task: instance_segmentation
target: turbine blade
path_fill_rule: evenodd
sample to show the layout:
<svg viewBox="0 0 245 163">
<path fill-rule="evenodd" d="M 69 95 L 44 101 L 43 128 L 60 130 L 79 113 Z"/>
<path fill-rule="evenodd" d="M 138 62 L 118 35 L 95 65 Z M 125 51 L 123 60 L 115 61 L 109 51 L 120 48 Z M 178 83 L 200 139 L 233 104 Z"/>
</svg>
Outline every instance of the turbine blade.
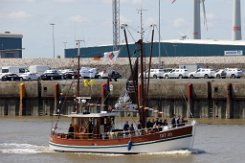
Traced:
<svg viewBox="0 0 245 163">
<path fill-rule="evenodd" d="M 206 28 L 207 31 L 208 29 L 207 21 L 206 10 L 204 1 L 206 0 L 201 0 L 203 11 L 204 21 L 204 25 Z"/>
</svg>

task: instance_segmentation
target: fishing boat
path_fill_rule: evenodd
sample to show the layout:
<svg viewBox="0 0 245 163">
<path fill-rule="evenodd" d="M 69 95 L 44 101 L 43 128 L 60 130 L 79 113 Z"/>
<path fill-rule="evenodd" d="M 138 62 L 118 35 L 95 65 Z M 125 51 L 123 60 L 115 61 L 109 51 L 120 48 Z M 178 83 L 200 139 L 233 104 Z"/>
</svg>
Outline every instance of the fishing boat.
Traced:
<svg viewBox="0 0 245 163">
<path fill-rule="evenodd" d="M 103 88 L 104 95 L 103 99 L 103 103 L 95 104 L 90 103 L 92 97 L 79 97 L 79 93 L 74 101 L 77 101 L 76 109 L 70 114 L 64 116 L 71 119 L 69 131 L 65 132 L 59 132 L 57 124 L 52 128 L 49 141 L 49 145 L 52 150 L 66 152 L 104 153 L 113 153 L 128 154 L 156 152 L 168 151 L 173 150 L 190 149 L 193 143 L 194 135 L 195 122 L 178 124 L 175 120 L 175 124 L 163 126 L 159 125 L 152 127 L 147 126 L 147 112 L 152 108 L 147 105 L 147 95 L 149 91 L 149 77 L 145 78 L 143 75 L 144 68 L 143 61 L 143 46 L 144 44 L 141 38 L 136 44 L 138 55 L 132 65 L 130 54 L 128 51 L 131 74 L 127 81 L 124 95 L 118 99 L 118 103 L 116 103 L 114 107 L 111 107 L 109 99 L 105 99 L 110 94 L 110 82 L 109 78 Z M 131 130 L 130 131 L 128 123 L 123 127 L 118 127 L 116 119 L 119 117 L 119 113 L 124 110 L 138 113 L 139 120 L 137 129 Z M 128 48 L 127 43 L 126 31 L 124 30 L 127 49 Z M 138 74 L 139 68 L 142 75 L 141 75 L 139 80 Z M 78 61 L 78 70 L 80 66 Z M 77 86 L 79 86 L 79 78 Z"/>
</svg>

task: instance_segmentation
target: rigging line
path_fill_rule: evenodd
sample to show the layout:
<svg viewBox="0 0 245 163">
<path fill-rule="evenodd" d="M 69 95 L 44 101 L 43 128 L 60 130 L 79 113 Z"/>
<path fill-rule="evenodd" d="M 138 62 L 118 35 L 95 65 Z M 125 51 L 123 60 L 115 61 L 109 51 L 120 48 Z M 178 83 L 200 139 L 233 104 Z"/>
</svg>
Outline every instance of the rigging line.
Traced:
<svg viewBox="0 0 245 163">
<path fill-rule="evenodd" d="M 147 34 L 144 34 L 148 37 L 145 37 L 145 41 L 146 43 L 150 42 L 152 42 L 147 40 L 152 38 L 150 38 L 152 33 L 150 32 L 152 31 L 151 28 L 153 27 L 149 26 L 150 27 L 146 28 L 145 33 Z M 155 28 L 155 25 L 154 26 Z"/>
<path fill-rule="evenodd" d="M 73 83 L 74 83 L 74 81 L 73 79 L 69 89 L 68 90 L 65 96 L 65 98 L 60 109 L 60 112 L 62 111 L 66 100 L 67 100 L 67 95 L 69 92 Z M 57 128 L 60 117 L 60 115 L 59 113 L 58 118 L 55 124 L 55 128 Z"/>
<path fill-rule="evenodd" d="M 167 56 L 169 56 L 169 52 L 168 54 L 166 47 L 165 46 L 165 44 L 163 44 L 163 48 L 166 55 Z M 162 37 L 160 33 L 160 40 L 162 40 Z M 156 27 L 159 34 L 159 27 L 158 29 L 156 25 Z"/>
<path fill-rule="evenodd" d="M 131 32 L 126 28 L 127 30 L 134 42 L 136 42 L 136 41 L 133 36 Z"/>
<path fill-rule="evenodd" d="M 65 97 L 60 109 L 60 113 L 63 109 L 66 101 L 67 101 L 68 95 L 75 80 L 73 79 L 71 84 L 70 85 L 70 86 L 66 93 L 65 92 Z M 59 119 L 59 116 L 58 117 Z"/>
</svg>

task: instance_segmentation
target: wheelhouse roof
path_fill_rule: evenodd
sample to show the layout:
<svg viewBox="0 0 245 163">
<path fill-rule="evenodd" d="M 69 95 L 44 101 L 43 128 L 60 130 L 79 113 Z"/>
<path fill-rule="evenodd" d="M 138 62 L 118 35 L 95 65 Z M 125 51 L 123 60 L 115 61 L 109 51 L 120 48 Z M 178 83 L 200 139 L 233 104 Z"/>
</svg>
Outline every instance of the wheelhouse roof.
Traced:
<svg viewBox="0 0 245 163">
<path fill-rule="evenodd" d="M 74 114 L 64 115 L 64 116 L 72 118 L 92 118 L 107 117 L 113 117 L 117 116 L 117 113 L 113 112 L 108 112 L 110 113 L 106 112 L 105 113 L 103 112 L 101 113 L 93 113 L 85 114 L 81 113 L 77 114 L 76 113 Z"/>
</svg>

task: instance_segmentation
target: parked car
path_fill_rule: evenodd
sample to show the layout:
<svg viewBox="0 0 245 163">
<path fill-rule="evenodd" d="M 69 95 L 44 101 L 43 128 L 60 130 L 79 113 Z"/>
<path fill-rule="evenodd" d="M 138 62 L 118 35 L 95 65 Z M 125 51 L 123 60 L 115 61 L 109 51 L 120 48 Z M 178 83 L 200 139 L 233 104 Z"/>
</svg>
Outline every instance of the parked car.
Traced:
<svg viewBox="0 0 245 163">
<path fill-rule="evenodd" d="M 217 71 L 216 69 L 215 76 L 217 78 L 226 78 L 226 71 L 223 69 L 218 69 Z"/>
<path fill-rule="evenodd" d="M 108 78 L 108 74 L 106 70 L 102 71 L 101 71 L 97 73 L 96 72 L 95 78 L 99 78 L 100 79 L 104 78 Z"/>
<path fill-rule="evenodd" d="M 95 78 L 96 72 L 97 74 L 97 69 L 95 68 L 81 67 L 80 72 L 80 77 L 83 78 Z"/>
<path fill-rule="evenodd" d="M 3 74 L 1 77 L 1 80 L 4 81 L 19 81 L 24 79 L 16 74 L 8 73 L 7 74 Z"/>
<path fill-rule="evenodd" d="M 61 70 L 58 71 L 62 74 L 68 73 L 72 73 L 76 72 L 72 69 L 63 69 Z"/>
<path fill-rule="evenodd" d="M 37 80 L 41 77 L 40 76 L 38 73 L 26 72 L 28 73 L 24 73 L 19 76 L 23 78 L 23 80 Z"/>
<path fill-rule="evenodd" d="M 165 73 L 164 72 L 164 77 L 165 79 L 174 78 L 179 78 L 180 79 L 189 77 L 188 76 L 188 70 L 186 69 L 174 69 L 169 72 Z"/>
<path fill-rule="evenodd" d="M 150 69 L 150 77 L 149 74 L 149 70 L 144 71 L 144 77 L 147 78 L 148 78 L 148 76 L 151 78 L 156 78 L 154 79 L 160 78 L 164 78 L 164 73 L 170 72 L 172 69 L 173 68 L 164 68 L 162 69 Z M 139 78 L 141 75 L 142 74 L 139 74 Z"/>
<path fill-rule="evenodd" d="M 44 71 L 46 72 L 40 76 L 40 79 L 43 80 L 59 80 L 63 79 L 63 75 L 61 74 L 56 70 L 46 70 L 48 71 Z"/>
<path fill-rule="evenodd" d="M 144 77 L 147 78 L 148 78 L 148 77 L 157 79 L 158 78 L 163 78 L 164 71 L 163 70 L 163 69 L 150 69 L 150 73 L 149 75 L 149 70 L 144 71 Z"/>
<path fill-rule="evenodd" d="M 112 79 L 117 80 L 117 79 L 122 77 L 120 73 L 114 70 L 108 70 L 110 71 L 103 70 L 105 71 L 102 71 L 96 74 L 95 78 L 106 78 L 104 79 L 108 78 Z"/>
<path fill-rule="evenodd" d="M 110 70 L 112 71 L 109 71 L 108 76 L 109 79 L 112 79 L 117 80 L 117 79 L 122 77 L 120 73 L 114 70 Z"/>
<path fill-rule="evenodd" d="M 198 70 L 190 73 L 189 73 L 188 77 L 189 75 L 189 78 L 214 78 L 215 76 L 215 70 L 208 68 L 199 68 Z"/>
<path fill-rule="evenodd" d="M 225 68 L 226 76 L 228 78 L 239 78 L 243 76 L 244 74 L 242 70 L 238 68 Z"/>
<path fill-rule="evenodd" d="M 62 74 L 64 79 L 77 79 L 78 75 L 77 72 L 73 71 L 70 71 L 66 72 Z"/>
</svg>

